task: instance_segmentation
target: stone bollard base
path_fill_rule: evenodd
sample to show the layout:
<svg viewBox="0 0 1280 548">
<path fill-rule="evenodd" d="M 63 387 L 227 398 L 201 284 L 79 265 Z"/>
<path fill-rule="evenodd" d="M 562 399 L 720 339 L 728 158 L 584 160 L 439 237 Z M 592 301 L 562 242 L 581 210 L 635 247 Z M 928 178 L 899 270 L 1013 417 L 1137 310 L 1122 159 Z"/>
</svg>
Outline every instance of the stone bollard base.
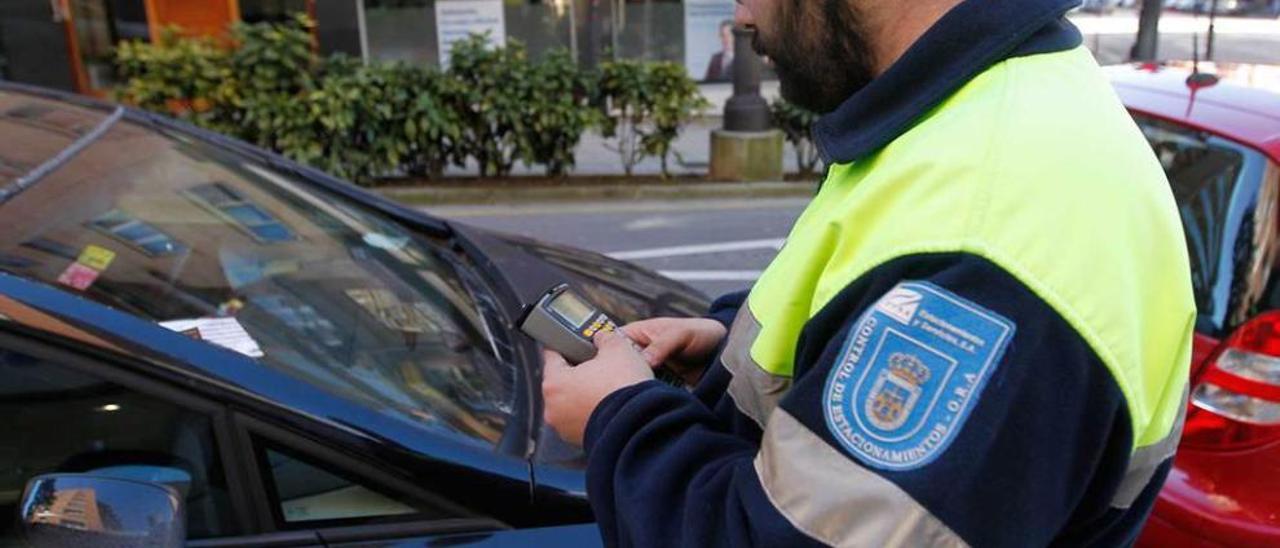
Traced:
<svg viewBox="0 0 1280 548">
<path fill-rule="evenodd" d="M 782 132 L 777 130 L 750 132 L 716 130 L 711 133 L 710 179 L 722 181 L 783 181 L 783 163 L 784 137 Z"/>
</svg>

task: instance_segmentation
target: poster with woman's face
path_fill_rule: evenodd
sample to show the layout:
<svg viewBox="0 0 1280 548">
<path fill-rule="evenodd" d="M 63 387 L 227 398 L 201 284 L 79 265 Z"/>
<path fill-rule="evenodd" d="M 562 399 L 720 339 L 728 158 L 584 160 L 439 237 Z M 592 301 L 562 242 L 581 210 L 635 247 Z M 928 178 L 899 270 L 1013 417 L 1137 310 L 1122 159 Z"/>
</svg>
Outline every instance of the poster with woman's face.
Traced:
<svg viewBox="0 0 1280 548">
<path fill-rule="evenodd" d="M 734 48 L 734 40 L 732 31 L 734 10 L 734 0 L 685 0 L 684 5 L 685 29 L 685 64 L 690 76 L 696 80 L 706 82 L 729 82 L 732 77 L 732 64 Z"/>
</svg>

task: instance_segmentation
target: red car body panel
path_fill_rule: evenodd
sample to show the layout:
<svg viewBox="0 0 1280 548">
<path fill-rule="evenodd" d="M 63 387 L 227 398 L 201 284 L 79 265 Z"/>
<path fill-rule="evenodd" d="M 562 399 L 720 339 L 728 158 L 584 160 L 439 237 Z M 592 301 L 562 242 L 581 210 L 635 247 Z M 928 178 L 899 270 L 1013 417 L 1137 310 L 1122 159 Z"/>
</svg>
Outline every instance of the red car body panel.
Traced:
<svg viewBox="0 0 1280 548">
<path fill-rule="evenodd" d="M 1220 340 L 1200 333 L 1196 333 L 1193 342 L 1191 365 L 1191 379 L 1196 379 L 1203 368 L 1207 363 L 1211 355 L 1218 347 Z"/>
<path fill-rule="evenodd" d="M 1175 464 L 1157 501 L 1153 514 L 1153 521 L 1159 520 L 1154 528 L 1149 522 L 1139 545 L 1156 547 L 1212 545 L 1239 546 L 1277 546 L 1280 537 L 1280 473 L 1280 441 L 1256 448 L 1240 451 L 1205 451 L 1182 447 L 1176 456 Z"/>
<path fill-rule="evenodd" d="M 1270 90 L 1244 86 L 1230 80 L 1196 89 L 1188 84 L 1189 71 L 1159 66 L 1136 65 L 1131 66 L 1108 67 L 1107 71 L 1118 94 L 1129 109 L 1225 137 L 1257 149 L 1265 154 L 1275 162 L 1280 163 L 1280 88 Z M 1280 74 L 1280 67 L 1267 67 Z"/>
<path fill-rule="evenodd" d="M 1280 546 L 1280 441 L 1245 449 L 1228 451 L 1182 446 L 1176 456 L 1173 468 L 1138 544 L 1153 547 L 1208 546 Z M 1280 87 L 1268 91 L 1225 80 L 1202 87 L 1188 84 L 1190 71 L 1160 66 L 1136 65 L 1107 68 L 1118 95 L 1130 111 L 1148 115 L 1230 139 L 1261 151 L 1275 163 L 1280 163 Z M 1195 335 L 1191 369 L 1193 382 L 1215 356 L 1220 341 L 1204 334 Z M 1280 68 L 1268 68 L 1272 74 L 1280 75 Z"/>
</svg>

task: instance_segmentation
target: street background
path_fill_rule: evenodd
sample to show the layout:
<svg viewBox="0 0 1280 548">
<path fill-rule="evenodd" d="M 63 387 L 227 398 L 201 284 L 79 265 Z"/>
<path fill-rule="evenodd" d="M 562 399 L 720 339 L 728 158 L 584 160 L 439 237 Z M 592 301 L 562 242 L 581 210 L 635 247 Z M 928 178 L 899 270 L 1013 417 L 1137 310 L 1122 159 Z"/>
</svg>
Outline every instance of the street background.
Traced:
<svg viewBox="0 0 1280 548">
<path fill-rule="evenodd" d="M 430 212 L 470 224 L 575 246 L 629 260 L 687 283 L 712 297 L 731 291 L 748 288 L 774 256 L 808 199 L 736 199 L 635 202 L 613 200 L 483 206 L 441 206 L 425 208 Z M 1220 17 L 1216 19 L 1215 58 L 1218 63 L 1280 63 L 1280 22 L 1275 19 Z M 1085 43 L 1103 65 L 1125 62 L 1134 41 L 1138 20 L 1133 11 L 1119 11 L 1107 16 L 1076 13 L 1071 18 L 1085 36 Z M 1196 38 L 1203 56 L 1209 17 L 1167 11 L 1161 18 L 1159 56 L 1167 60 L 1191 60 Z M 677 142 L 682 161 L 676 173 L 705 174 L 711 131 L 720 125 L 719 117 L 703 118 L 685 130 Z M 577 174 L 616 174 L 617 159 L 598 135 L 588 135 L 579 147 Z M 703 94 L 719 106 L 733 93 L 729 84 L 702 85 Z M 656 174 L 660 166 L 652 158 L 638 166 L 637 173 Z M 776 82 L 766 82 L 762 92 L 767 96 L 777 95 Z M 791 150 L 784 156 L 789 171 L 796 167 Z"/>
<path fill-rule="evenodd" d="M 1280 64 L 1280 20 L 1272 18 L 1234 17 L 1219 16 L 1215 23 L 1214 60 L 1218 63 L 1241 63 Z M 1126 63 L 1138 28 L 1138 16 L 1133 10 L 1118 10 L 1110 15 L 1096 15 L 1078 12 L 1069 17 L 1084 35 L 1084 45 L 1092 51 L 1101 65 Z M 730 83 L 700 84 L 701 93 L 710 101 L 709 116 L 700 118 L 684 128 L 675 143 L 677 157 L 672 171 L 676 174 L 701 175 L 706 174 L 710 152 L 710 132 L 721 127 L 720 113 L 733 91 Z M 1208 16 L 1165 11 L 1160 22 L 1159 58 L 1169 61 L 1191 61 L 1198 36 L 1201 58 L 1205 55 L 1209 20 Z M 611 175 L 619 173 L 617 154 L 598 133 L 588 132 L 577 147 L 575 175 Z M 636 166 L 635 174 L 654 175 L 660 173 L 659 159 L 649 157 Z M 761 92 L 769 101 L 778 96 L 777 80 L 763 82 Z M 788 144 L 784 157 L 785 171 L 794 172 L 797 168 L 794 152 Z M 474 164 L 462 168 L 451 168 L 446 174 L 464 176 L 475 173 Z M 513 175 L 536 175 L 541 173 L 537 167 L 517 166 Z M 1205 67 L 1213 67 L 1214 63 L 1205 62 Z"/>
<path fill-rule="evenodd" d="M 430 212 L 468 224 L 575 246 L 630 261 L 687 283 L 711 297 L 749 287 L 776 254 L 794 221 L 808 202 L 805 198 L 784 199 L 738 199 L 616 203 L 586 202 L 570 204 L 516 206 L 460 206 L 427 208 Z"/>
</svg>

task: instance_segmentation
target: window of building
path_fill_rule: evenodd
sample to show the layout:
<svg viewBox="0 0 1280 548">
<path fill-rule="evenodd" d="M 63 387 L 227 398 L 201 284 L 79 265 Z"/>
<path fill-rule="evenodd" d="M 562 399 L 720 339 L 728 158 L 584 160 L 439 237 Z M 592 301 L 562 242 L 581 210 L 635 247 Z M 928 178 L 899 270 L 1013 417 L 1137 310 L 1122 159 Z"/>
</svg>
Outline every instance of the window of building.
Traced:
<svg viewBox="0 0 1280 548">
<path fill-rule="evenodd" d="M 151 256 L 161 256 L 177 254 L 187 251 L 187 247 L 151 224 L 146 223 L 126 214 L 119 210 L 113 210 L 90 221 L 90 226 L 127 243 Z"/>
<path fill-rule="evenodd" d="M 575 19 L 573 2 L 569 0 L 522 0 L 514 2 L 504 2 L 504 17 L 507 37 L 523 43 L 531 56 L 538 57 L 552 50 L 561 48 L 572 51 L 577 44 L 572 36 Z"/>
<path fill-rule="evenodd" d="M 222 463 L 214 440 L 210 418 L 205 415 L 86 374 L 56 362 L 0 348 L 0 414 L 6 418 L 0 422 L 0 515 L 13 516 L 26 483 L 35 476 L 48 473 L 81 473 L 167 484 L 185 497 L 189 537 L 195 539 L 236 534 Z M 0 519 L 0 545 L 15 537 L 14 519 Z"/>
<path fill-rule="evenodd" d="M 296 234 L 263 208 L 251 202 L 239 193 L 224 184 L 214 182 L 196 186 L 186 192 L 203 205 L 212 209 L 236 224 L 258 241 L 264 243 L 276 243 L 296 240 Z"/>
<path fill-rule="evenodd" d="M 373 62 L 389 62 L 402 61 L 414 64 L 437 66 L 439 61 L 434 0 L 364 0 L 365 35 L 367 43 L 369 60 Z"/>
<path fill-rule="evenodd" d="M 86 86 L 92 90 L 106 89 L 115 83 L 112 57 L 115 45 L 124 40 L 150 40 L 149 31 L 144 0 L 71 0 L 69 4 L 70 12 L 70 22 Z"/>
<path fill-rule="evenodd" d="M 277 23 L 289 21 L 298 14 L 309 14 L 311 7 L 311 0 L 239 0 L 239 8 L 242 22 L 251 23 Z"/>
<path fill-rule="evenodd" d="M 438 11 L 436 0 L 363 0 L 365 30 L 369 59 L 373 62 L 391 62 L 400 61 L 429 66 L 441 66 Z M 573 51 L 577 46 L 574 31 L 576 10 L 582 11 L 572 0 L 518 0 L 502 2 L 504 37 L 523 43 L 531 56 L 536 57 L 557 48 Z M 603 20 L 597 23 L 600 29 L 606 29 L 607 22 Z"/>
<path fill-rule="evenodd" d="M 150 33 L 145 0 L 107 0 L 106 7 L 114 28 L 116 40 L 133 40 L 150 41 Z"/>
<path fill-rule="evenodd" d="M 660 61 L 684 62 L 685 35 L 685 5 L 679 0 L 627 0 L 622 6 L 624 13 L 619 19 L 617 31 L 618 52 L 621 57 Z"/>
</svg>

